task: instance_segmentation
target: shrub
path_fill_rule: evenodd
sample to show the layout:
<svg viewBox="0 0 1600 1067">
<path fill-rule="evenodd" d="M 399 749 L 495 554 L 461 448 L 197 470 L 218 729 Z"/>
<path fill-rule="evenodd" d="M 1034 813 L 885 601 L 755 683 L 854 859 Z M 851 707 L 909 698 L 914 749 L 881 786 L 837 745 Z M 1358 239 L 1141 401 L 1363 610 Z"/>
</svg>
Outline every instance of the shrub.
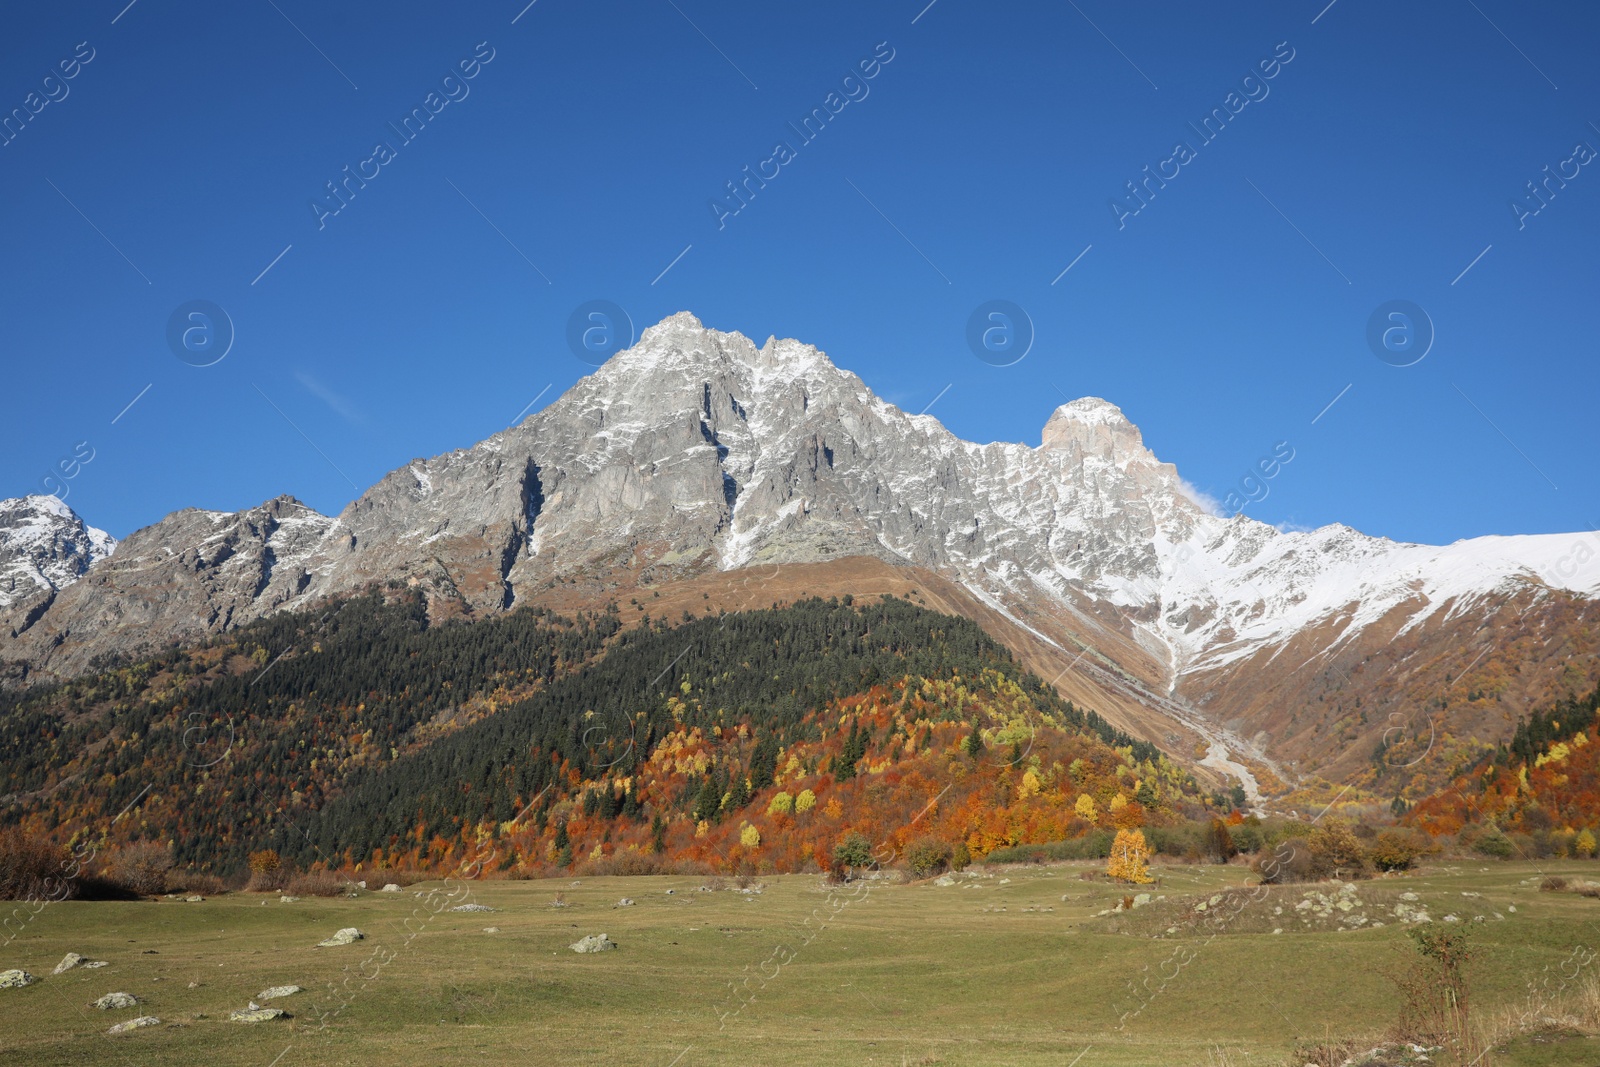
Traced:
<svg viewBox="0 0 1600 1067">
<path fill-rule="evenodd" d="M 1363 878 L 1371 876 L 1367 853 L 1348 825 L 1342 821 L 1334 820 L 1316 828 L 1307 841 L 1313 859 L 1312 872 L 1315 878 Z"/>
<path fill-rule="evenodd" d="M 1558 876 L 1547 876 L 1539 883 L 1539 890 L 1546 892 L 1559 892 L 1565 890 L 1568 884 L 1565 878 Z"/>
<path fill-rule="evenodd" d="M 1376 836 L 1368 850 L 1373 864 L 1382 871 L 1399 871 L 1409 869 L 1415 860 L 1424 850 L 1424 845 L 1411 834 L 1395 830 L 1384 830 Z"/>
<path fill-rule="evenodd" d="M 73 868 L 65 850 L 42 839 L 30 836 L 16 828 L 0 832 L 0 899 L 21 900 L 67 899 L 75 893 L 75 887 L 65 875 Z"/>
<path fill-rule="evenodd" d="M 971 864 L 971 856 L 968 847 L 964 841 L 958 841 L 952 848 L 950 863 L 953 870 L 961 871 Z"/>
<path fill-rule="evenodd" d="M 278 852 L 269 849 L 250 853 L 248 859 L 248 865 L 251 873 L 247 886 L 249 890 L 262 892 L 281 891 L 287 879 L 289 872 L 283 867 Z"/>
<path fill-rule="evenodd" d="M 171 847 L 146 840 L 122 847 L 104 864 L 104 877 L 113 884 L 141 896 L 157 895 L 165 891 L 167 872 L 174 866 Z"/>
<path fill-rule="evenodd" d="M 1509 859 L 1515 853 L 1515 847 L 1511 839 L 1497 829 L 1492 827 L 1474 839 L 1471 848 L 1482 855 L 1502 859 Z"/>
<path fill-rule="evenodd" d="M 167 872 L 165 880 L 165 891 L 173 893 L 185 893 L 215 896 L 227 892 L 229 887 L 223 879 L 208 873 L 195 871 L 191 869 L 175 869 Z"/>
<path fill-rule="evenodd" d="M 1298 839 L 1287 839 L 1259 852 L 1252 866 L 1264 884 L 1284 884 L 1314 880 L 1317 876 L 1314 872 L 1314 857 L 1307 841 Z"/>
<path fill-rule="evenodd" d="M 1480 1041 L 1470 1018 L 1468 968 L 1474 956 L 1467 930 L 1427 925 L 1406 930 L 1418 954 L 1411 967 L 1391 977 L 1399 987 L 1402 999 L 1398 1037 L 1422 1045 L 1456 1044 L 1455 1051 L 1461 1063 L 1477 1063 L 1481 1057 L 1473 1058 Z"/>
<path fill-rule="evenodd" d="M 323 870 L 318 870 L 288 876 L 283 880 L 281 888 L 285 894 L 295 896 L 309 896 L 330 897 L 337 896 L 346 891 L 351 884 L 349 879 L 335 872 Z"/>
<path fill-rule="evenodd" d="M 927 877 L 940 873 L 950 861 L 952 851 L 949 845 L 936 839 L 924 837 L 914 842 L 906 849 L 905 860 L 912 873 L 918 877 Z"/>
<path fill-rule="evenodd" d="M 381 890 L 385 884 L 397 884 L 403 888 L 427 879 L 430 875 L 410 869 L 377 868 L 363 874 L 358 874 L 359 878 L 366 881 L 370 890 Z"/>
</svg>

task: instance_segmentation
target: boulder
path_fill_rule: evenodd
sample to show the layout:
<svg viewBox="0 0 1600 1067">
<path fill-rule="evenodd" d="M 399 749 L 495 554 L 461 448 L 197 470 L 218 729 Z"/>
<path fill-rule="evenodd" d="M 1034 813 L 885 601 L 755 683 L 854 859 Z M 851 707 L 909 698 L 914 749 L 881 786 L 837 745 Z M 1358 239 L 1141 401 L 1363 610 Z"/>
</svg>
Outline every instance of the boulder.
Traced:
<svg viewBox="0 0 1600 1067">
<path fill-rule="evenodd" d="M 494 934 L 500 932 L 498 927 L 491 926 L 491 927 L 484 928 L 483 932 L 489 934 Z"/>
<path fill-rule="evenodd" d="M 284 1010 L 276 1008 L 258 1008 L 236 1009 L 229 1014 L 230 1021 L 245 1023 L 253 1023 L 269 1021 L 290 1017 Z"/>
<path fill-rule="evenodd" d="M 478 903 L 468 903 L 455 906 L 449 909 L 452 912 L 492 912 L 497 909 Z"/>
<path fill-rule="evenodd" d="M 301 898 L 289 895 L 280 895 L 280 903 L 293 903 L 298 902 Z"/>
<path fill-rule="evenodd" d="M 387 883 L 382 887 L 381 892 L 387 892 L 396 893 L 401 892 L 401 888 L 398 884 L 392 883 Z"/>
<path fill-rule="evenodd" d="M 134 1007 L 140 1002 L 137 997 L 125 992 L 114 992 L 105 995 L 92 1002 L 92 1006 L 100 1010 L 123 1009 Z"/>
<path fill-rule="evenodd" d="M 161 1021 L 158 1017 L 150 1016 L 144 1016 L 115 1024 L 106 1031 L 110 1034 L 118 1034 L 141 1028 L 160 1025 Z"/>
<path fill-rule="evenodd" d="M 34 983 L 37 979 L 29 973 L 20 969 L 0 970 L 0 989 L 23 987 Z"/>
<path fill-rule="evenodd" d="M 597 935 L 590 935 L 569 946 L 571 950 L 577 953 L 592 953 L 613 950 L 618 947 L 617 943 L 609 939 L 606 934 L 602 933 Z"/>
<path fill-rule="evenodd" d="M 92 961 L 75 952 L 69 952 L 53 970 L 52 975 L 59 975 L 75 968 L 81 967 L 91 969 L 107 966 L 106 961 Z"/>
<path fill-rule="evenodd" d="M 198 895 L 190 895 L 184 898 L 186 902 L 202 902 L 205 897 Z"/>
<path fill-rule="evenodd" d="M 319 942 L 316 947 L 335 947 L 349 944 L 364 938 L 364 934 L 357 928 L 342 928 L 333 935 Z"/>
<path fill-rule="evenodd" d="M 634 906 L 635 904 L 633 899 L 624 897 L 617 902 L 616 907 L 623 907 Z"/>
<path fill-rule="evenodd" d="M 289 996 L 303 991 L 302 987 L 294 985 L 279 986 L 269 987 L 258 994 L 256 1000 L 265 1001 Z"/>
</svg>

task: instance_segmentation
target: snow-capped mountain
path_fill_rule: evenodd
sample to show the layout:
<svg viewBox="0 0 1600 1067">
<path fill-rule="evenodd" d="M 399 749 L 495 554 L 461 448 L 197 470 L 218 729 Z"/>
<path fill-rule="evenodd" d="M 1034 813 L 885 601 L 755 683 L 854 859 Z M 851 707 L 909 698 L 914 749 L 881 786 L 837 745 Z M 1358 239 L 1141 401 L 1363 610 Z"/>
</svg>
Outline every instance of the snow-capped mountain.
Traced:
<svg viewBox="0 0 1600 1067">
<path fill-rule="evenodd" d="M 1600 588 L 1600 535 L 1477 538 L 1445 547 L 1399 544 L 1341 526 L 1287 533 L 1245 517 L 1221 518 L 1195 499 L 1173 467 L 1157 460 L 1116 405 L 1091 397 L 1060 406 L 1042 429 L 1040 444 L 963 442 L 930 416 L 909 414 L 873 395 L 861 380 L 802 342 L 717 332 L 685 312 L 664 320 L 544 410 L 470 448 L 400 466 L 332 519 L 284 497 L 235 516 L 186 510 L 135 534 L 0 650 L 46 675 L 79 671 L 96 653 L 195 637 L 382 579 L 419 583 L 439 605 L 474 614 L 506 610 L 577 582 L 608 598 L 619 588 L 742 568 L 773 575 L 784 566 L 862 556 L 922 568 L 963 589 L 1034 644 L 1042 670 L 1057 653 L 1069 693 L 1159 734 L 1130 707 L 1153 708 L 1176 725 L 1168 742 L 1195 738 L 1265 757 L 1318 751 L 1287 719 L 1348 688 L 1373 657 L 1424 654 L 1437 672 L 1460 674 L 1461 626 L 1568 633 L 1555 609 L 1592 621 Z"/>
<path fill-rule="evenodd" d="M 87 526 L 67 505 L 54 496 L 34 495 L 0 501 L 0 620 L 9 621 L 13 615 L 27 616 L 41 612 L 58 591 L 76 581 L 96 562 L 111 555 L 118 542 L 106 532 Z"/>
</svg>

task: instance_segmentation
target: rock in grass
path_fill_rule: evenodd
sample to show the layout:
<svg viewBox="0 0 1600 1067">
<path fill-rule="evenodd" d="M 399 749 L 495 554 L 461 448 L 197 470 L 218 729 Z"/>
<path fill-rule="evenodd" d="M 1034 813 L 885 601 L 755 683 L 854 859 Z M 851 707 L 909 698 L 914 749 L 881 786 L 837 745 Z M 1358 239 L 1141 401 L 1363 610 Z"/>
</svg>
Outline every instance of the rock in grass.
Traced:
<svg viewBox="0 0 1600 1067">
<path fill-rule="evenodd" d="M 381 888 L 380 892 L 385 892 L 396 893 L 401 892 L 401 887 L 395 883 L 387 883 Z"/>
<path fill-rule="evenodd" d="M 577 953 L 592 953 L 613 950 L 618 947 L 617 943 L 609 939 L 606 934 L 602 933 L 597 935 L 590 935 L 569 946 L 571 950 Z"/>
<path fill-rule="evenodd" d="M 484 928 L 483 932 L 489 934 L 494 934 L 500 932 L 498 927 L 491 926 L 491 927 Z"/>
<path fill-rule="evenodd" d="M 270 1021 L 290 1017 L 284 1010 L 276 1008 L 257 1008 L 240 1009 L 232 1011 L 229 1016 L 230 1022 L 253 1023 Z"/>
<path fill-rule="evenodd" d="M 625 907 L 634 906 L 635 904 L 633 899 L 624 897 L 618 901 L 615 907 Z"/>
<path fill-rule="evenodd" d="M 52 971 L 52 975 L 59 975 L 75 968 L 81 967 L 91 969 L 107 966 L 106 961 L 92 961 L 75 952 L 69 952 L 57 966 Z"/>
<path fill-rule="evenodd" d="M 357 928 L 343 928 L 330 937 L 319 942 L 316 947 L 335 947 L 349 944 L 364 938 L 364 934 Z"/>
<path fill-rule="evenodd" d="M 303 991 L 302 987 L 296 985 L 273 986 L 259 993 L 256 1000 L 265 1001 L 289 996 Z"/>
<path fill-rule="evenodd" d="M 110 1034 L 118 1034 L 141 1028 L 160 1025 L 161 1021 L 158 1017 L 150 1016 L 144 1016 L 115 1024 L 106 1031 Z"/>
<path fill-rule="evenodd" d="M 33 983 L 38 980 L 29 973 L 20 969 L 0 970 L 0 989 L 24 987 Z"/>
<path fill-rule="evenodd" d="M 100 1010 L 123 1009 L 134 1007 L 139 1003 L 138 998 L 126 992 L 114 992 L 105 995 L 92 1002 L 92 1006 Z"/>
<path fill-rule="evenodd" d="M 492 912 L 496 910 L 491 907 L 478 903 L 466 903 L 448 909 L 453 912 Z"/>
</svg>

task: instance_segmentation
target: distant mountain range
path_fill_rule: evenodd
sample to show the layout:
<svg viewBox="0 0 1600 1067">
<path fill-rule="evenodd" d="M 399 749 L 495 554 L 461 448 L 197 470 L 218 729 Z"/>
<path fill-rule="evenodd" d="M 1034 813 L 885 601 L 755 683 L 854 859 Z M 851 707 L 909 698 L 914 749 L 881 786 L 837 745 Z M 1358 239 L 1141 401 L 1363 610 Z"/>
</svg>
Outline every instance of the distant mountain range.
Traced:
<svg viewBox="0 0 1600 1067">
<path fill-rule="evenodd" d="M 899 586 L 980 622 L 1065 695 L 1197 765 L 1273 789 L 1311 779 L 1373 781 L 1447 739 L 1507 737 L 1519 714 L 1593 685 L 1600 672 L 1600 534 L 1483 537 L 1440 547 L 1391 542 L 1340 525 L 1289 533 L 1241 515 L 1220 516 L 1144 446 L 1139 430 L 1111 402 L 1087 397 L 1057 408 L 1037 444 L 963 442 L 930 416 L 904 413 L 808 344 L 714 331 L 682 312 L 666 319 L 542 411 L 470 448 L 401 465 L 333 518 L 284 496 L 235 514 L 184 509 L 116 544 L 50 497 L 0 503 L 0 663 L 12 683 L 75 676 L 101 656 L 190 641 L 376 582 L 403 582 L 424 592 L 434 616 L 491 616 L 523 604 L 597 604 L 656 596 L 754 603 Z"/>
</svg>

